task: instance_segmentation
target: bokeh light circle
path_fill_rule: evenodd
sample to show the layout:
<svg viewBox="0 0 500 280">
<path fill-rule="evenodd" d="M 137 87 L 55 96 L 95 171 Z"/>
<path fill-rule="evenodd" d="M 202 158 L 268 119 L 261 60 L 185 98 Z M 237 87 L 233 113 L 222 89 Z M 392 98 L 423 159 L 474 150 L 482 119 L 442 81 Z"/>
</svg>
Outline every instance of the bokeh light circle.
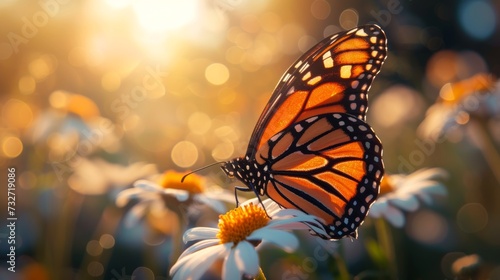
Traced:
<svg viewBox="0 0 500 280">
<path fill-rule="evenodd" d="M 427 79 L 436 87 L 440 87 L 447 83 L 451 81 L 457 76 L 458 68 L 458 56 L 456 52 L 449 50 L 445 50 L 436 53 L 428 60 L 427 65 L 427 72 L 426 70 Z"/>
<path fill-rule="evenodd" d="M 425 244 L 437 244 L 444 240 L 448 232 L 448 227 L 444 218 L 436 213 L 427 210 L 423 210 L 413 214 L 409 219 L 408 224 L 406 230 L 409 236 L 418 241 Z"/>
<path fill-rule="evenodd" d="M 112 235 L 108 234 L 104 234 L 100 237 L 99 242 L 100 246 L 105 249 L 109 249 L 113 247 L 115 244 L 115 239 Z"/>
<path fill-rule="evenodd" d="M 224 64 L 218 63 L 213 63 L 208 66 L 205 70 L 205 77 L 209 83 L 213 84 L 214 85 L 221 85 L 225 83 L 229 78 L 230 74 L 228 69 Z"/>
<path fill-rule="evenodd" d="M 483 40 L 489 38 L 493 33 L 495 29 L 496 24 L 495 9 L 491 5 L 489 1 L 478 0 L 474 1 L 462 1 L 462 3 L 458 9 L 459 18 L 459 22 L 462 27 L 467 34 L 471 37 L 478 40 Z"/>
<path fill-rule="evenodd" d="M 31 76 L 29 75 L 25 75 L 19 79 L 18 86 L 20 93 L 27 95 L 31 94 L 35 91 L 36 87 L 36 83 L 35 79 Z"/>
<path fill-rule="evenodd" d="M 235 150 L 233 143 L 232 143 L 228 141 L 227 142 L 223 142 L 216 145 L 212 151 L 212 157 L 216 160 L 218 161 L 227 160 L 232 156 Z"/>
<path fill-rule="evenodd" d="M 317 0 L 312 3 L 311 8 L 311 12 L 314 17 L 321 20 L 327 19 L 331 12 L 331 7 L 329 3 L 327 1 L 323 0 Z"/>
<path fill-rule="evenodd" d="M 94 261 L 93 261 L 89 263 L 87 267 L 87 271 L 90 276 L 97 277 L 102 275 L 104 271 L 104 267 L 103 266 L 100 262 Z"/>
<path fill-rule="evenodd" d="M 198 150 L 196 146 L 192 142 L 188 141 L 179 141 L 173 148 L 171 154 L 172 161 L 178 166 L 183 168 L 187 168 L 192 166 L 197 161 L 198 157 Z"/>
<path fill-rule="evenodd" d="M 345 29 L 349 29 L 353 28 L 357 26 L 359 21 L 359 16 L 357 11 L 353 9 L 345 9 L 340 15 L 339 20 L 341 27 Z"/>
<path fill-rule="evenodd" d="M 87 253 L 92 256 L 96 256 L 100 255 L 103 251 L 103 247 L 101 246 L 97 240 L 92 240 L 88 242 L 86 248 Z"/>
<path fill-rule="evenodd" d="M 463 206 L 459 209 L 457 213 L 456 220 L 458 225 L 461 230 L 467 233 L 474 233 L 484 229 L 488 223 L 489 218 L 488 213 L 484 206 L 478 203 L 468 203 Z"/>
<path fill-rule="evenodd" d="M 2 108 L 2 117 L 6 125 L 18 129 L 22 129 L 28 127 L 32 123 L 33 119 L 33 113 L 29 105 L 24 102 L 20 100 L 14 99 L 9 99 Z"/>
<path fill-rule="evenodd" d="M 156 279 L 153 271 L 150 269 L 146 267 L 137 267 L 133 272 L 131 278 L 132 276 L 132 279 L 154 280 Z"/>
<path fill-rule="evenodd" d="M 14 158 L 20 155 L 23 150 L 23 144 L 19 138 L 14 136 L 8 136 L 3 139 L 2 144 L 2 151 L 5 156 L 9 158 Z"/>
<path fill-rule="evenodd" d="M 408 121 L 418 118 L 422 113 L 424 109 L 424 102 L 417 91 L 404 85 L 395 85 L 388 88 L 374 100 L 370 109 L 370 113 L 373 117 L 373 121 L 379 125 L 387 128 L 405 124 Z"/>
<path fill-rule="evenodd" d="M 189 128 L 193 133 L 202 135 L 206 133 L 210 128 L 212 124 L 212 122 L 210 118 L 207 114 L 199 112 L 194 112 L 196 113 L 191 114 L 189 118 L 188 119 L 188 126 Z"/>
</svg>

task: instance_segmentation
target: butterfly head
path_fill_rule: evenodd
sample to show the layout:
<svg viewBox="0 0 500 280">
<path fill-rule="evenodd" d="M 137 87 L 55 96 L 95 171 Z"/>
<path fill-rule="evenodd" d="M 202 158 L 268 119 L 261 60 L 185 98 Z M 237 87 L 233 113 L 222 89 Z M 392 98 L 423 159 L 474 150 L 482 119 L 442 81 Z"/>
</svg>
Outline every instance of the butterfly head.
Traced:
<svg viewBox="0 0 500 280">
<path fill-rule="evenodd" d="M 237 168 L 235 164 L 234 165 L 234 161 L 236 161 L 236 159 L 233 159 L 233 160 L 225 162 L 221 167 L 221 168 L 224 172 L 229 178 L 234 178 L 236 173 L 236 168 Z"/>
<path fill-rule="evenodd" d="M 263 186 L 266 184 L 269 177 L 265 175 L 267 168 L 261 166 L 254 161 L 250 160 L 248 156 L 244 157 L 239 157 L 224 163 L 221 168 L 229 178 L 235 178 L 239 180 L 245 184 L 250 189 L 257 191 L 261 195 L 263 195 Z"/>
<path fill-rule="evenodd" d="M 250 168 L 250 164 L 248 158 L 238 157 L 224 163 L 221 167 L 222 169 L 230 179 L 235 177 L 241 181 L 245 183 L 249 177 L 247 173 Z"/>
</svg>

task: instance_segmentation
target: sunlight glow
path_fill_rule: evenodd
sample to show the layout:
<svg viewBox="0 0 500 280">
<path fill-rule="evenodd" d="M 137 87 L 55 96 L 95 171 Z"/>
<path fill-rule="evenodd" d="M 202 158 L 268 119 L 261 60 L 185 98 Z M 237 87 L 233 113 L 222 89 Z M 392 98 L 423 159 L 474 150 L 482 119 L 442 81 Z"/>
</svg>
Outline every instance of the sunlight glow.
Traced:
<svg viewBox="0 0 500 280">
<path fill-rule="evenodd" d="M 196 19 L 198 12 L 199 1 L 195 0 L 176 1 L 174 0 L 145 0 L 143 1 L 138 1 L 133 4 L 133 7 L 141 26 L 148 31 L 153 32 L 161 32 L 163 31 L 177 29 L 187 24 Z"/>
</svg>

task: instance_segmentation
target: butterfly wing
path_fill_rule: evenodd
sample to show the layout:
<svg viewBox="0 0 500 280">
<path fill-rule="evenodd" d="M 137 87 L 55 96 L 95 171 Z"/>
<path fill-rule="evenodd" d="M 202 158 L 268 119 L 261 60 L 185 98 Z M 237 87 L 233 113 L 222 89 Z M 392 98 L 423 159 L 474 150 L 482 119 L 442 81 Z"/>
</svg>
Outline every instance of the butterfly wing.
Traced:
<svg viewBox="0 0 500 280">
<path fill-rule="evenodd" d="M 256 155 L 256 163 L 269 166 L 269 178 L 265 189 L 268 196 L 283 207 L 298 209 L 323 219 L 325 228 L 330 236 L 324 238 L 338 239 L 344 236 L 355 236 L 357 229 L 364 219 L 370 206 L 375 200 L 379 191 L 379 185 L 384 172 L 382 157 L 382 145 L 370 126 L 361 120 L 345 113 L 335 113 L 315 116 L 295 123 L 272 137 L 259 149 Z"/>
<path fill-rule="evenodd" d="M 376 25 L 365 25 L 326 38 L 300 57 L 285 73 L 280 80 L 271 98 L 259 119 L 250 140 L 247 154 L 252 158 L 258 149 L 268 141 L 275 134 L 292 124 L 316 115 L 330 113 L 348 113 L 364 121 L 367 105 L 367 93 L 375 76 L 379 72 L 387 53 L 387 44 L 384 32 Z"/>
</svg>

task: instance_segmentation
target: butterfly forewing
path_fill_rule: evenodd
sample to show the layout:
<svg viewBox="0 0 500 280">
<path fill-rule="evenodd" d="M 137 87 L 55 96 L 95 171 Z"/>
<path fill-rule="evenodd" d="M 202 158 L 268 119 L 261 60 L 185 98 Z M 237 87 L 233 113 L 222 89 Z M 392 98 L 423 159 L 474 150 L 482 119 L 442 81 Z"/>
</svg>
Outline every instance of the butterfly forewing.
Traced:
<svg viewBox="0 0 500 280">
<path fill-rule="evenodd" d="M 273 93 L 271 98 L 259 119 L 251 138 L 247 153 L 253 156 L 257 150 L 271 137 L 291 124 L 319 114 L 334 113 L 348 113 L 364 120 L 367 107 L 367 93 L 375 76 L 379 72 L 387 53 L 387 44 L 384 32 L 377 25 L 366 25 L 328 37 L 319 43 L 301 57 L 285 72 Z"/>
</svg>

